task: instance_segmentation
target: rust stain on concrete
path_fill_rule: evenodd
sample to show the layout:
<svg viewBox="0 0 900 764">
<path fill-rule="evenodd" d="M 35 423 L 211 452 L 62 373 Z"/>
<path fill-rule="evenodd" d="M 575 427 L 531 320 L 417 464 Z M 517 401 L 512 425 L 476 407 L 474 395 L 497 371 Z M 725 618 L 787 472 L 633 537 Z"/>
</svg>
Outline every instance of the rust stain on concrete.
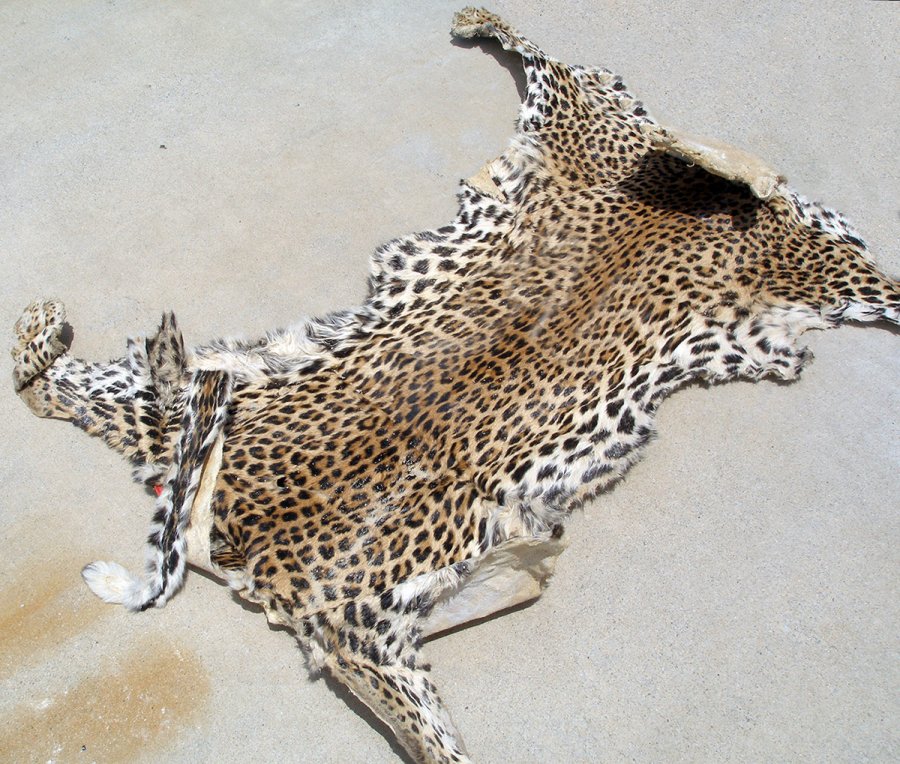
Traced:
<svg viewBox="0 0 900 764">
<path fill-rule="evenodd" d="M 7 678 L 19 668 L 34 662 L 51 649 L 80 632 L 112 609 L 93 596 L 84 596 L 78 589 L 83 586 L 79 573 L 80 565 L 72 561 L 45 561 L 24 565 L 14 580 L 5 583 L 0 593 L 0 679 Z"/>
<path fill-rule="evenodd" d="M 0 720 L 0 748 L 4 760 L 18 762 L 124 762 L 161 748 L 188 727 L 206 705 L 210 689 L 209 679 L 199 659 L 191 651 L 172 645 L 153 641 L 129 653 L 108 670 L 45 698 L 38 698 L 27 704 L 22 704 Z"/>
</svg>

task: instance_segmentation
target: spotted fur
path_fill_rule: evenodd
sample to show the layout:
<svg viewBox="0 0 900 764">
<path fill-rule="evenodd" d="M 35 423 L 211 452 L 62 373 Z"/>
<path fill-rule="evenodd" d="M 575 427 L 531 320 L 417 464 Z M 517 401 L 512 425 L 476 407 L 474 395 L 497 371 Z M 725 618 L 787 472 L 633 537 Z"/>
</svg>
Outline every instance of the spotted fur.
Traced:
<svg viewBox="0 0 900 764">
<path fill-rule="evenodd" d="M 130 342 L 127 358 L 105 365 L 71 359 L 62 340 L 65 312 L 58 300 L 33 303 L 17 325 L 15 388 L 38 415 L 69 419 L 128 456 L 141 479 L 165 482 L 151 533 L 148 576 L 140 579 L 109 563 L 89 565 L 85 578 L 102 597 L 139 609 L 164 604 L 182 582 L 188 532 L 196 532 L 208 554 L 199 561 L 264 609 L 271 621 L 292 626 L 313 664 L 331 672 L 384 719 L 416 761 L 465 762 L 466 752 L 420 657 L 422 623 L 441 596 L 462 586 L 490 551 L 524 538 L 550 544 L 574 508 L 624 474 L 653 434 L 655 411 L 669 392 L 691 380 L 795 379 L 810 356 L 797 340 L 808 329 L 833 327 L 847 320 L 900 322 L 900 287 L 870 260 L 864 242 L 838 214 L 802 199 L 777 174 L 752 169 L 743 158 L 718 161 L 691 147 L 655 123 L 618 77 L 605 70 L 560 64 L 487 11 L 465 9 L 453 21 L 457 36 L 492 36 L 523 58 L 528 87 L 511 147 L 459 191 L 459 212 L 450 225 L 393 240 L 374 253 L 366 303 L 251 342 L 223 340 L 187 352 L 170 313 L 152 340 Z"/>
</svg>

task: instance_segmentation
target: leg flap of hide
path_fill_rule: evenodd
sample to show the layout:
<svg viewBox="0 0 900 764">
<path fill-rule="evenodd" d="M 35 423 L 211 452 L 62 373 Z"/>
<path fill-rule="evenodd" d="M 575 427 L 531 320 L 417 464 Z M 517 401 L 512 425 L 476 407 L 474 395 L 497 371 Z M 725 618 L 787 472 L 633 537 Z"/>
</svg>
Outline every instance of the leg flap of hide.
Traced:
<svg viewBox="0 0 900 764">
<path fill-rule="evenodd" d="M 468 622 L 480 619 L 539 597 L 554 571 L 556 560 L 566 546 L 561 539 L 549 538 L 519 538 L 506 541 L 489 550 L 481 556 L 467 562 L 472 566 L 469 575 L 456 587 L 451 587 L 441 593 L 435 601 L 432 611 L 422 624 L 423 637 L 448 630 Z"/>
<path fill-rule="evenodd" d="M 747 185 L 758 199 L 767 200 L 774 195 L 778 186 L 785 182 L 785 178 L 756 156 L 723 142 L 695 136 L 685 132 L 652 124 L 648 124 L 644 129 L 656 148 L 681 159 L 686 162 L 700 166 L 709 172 L 733 182 Z"/>
</svg>

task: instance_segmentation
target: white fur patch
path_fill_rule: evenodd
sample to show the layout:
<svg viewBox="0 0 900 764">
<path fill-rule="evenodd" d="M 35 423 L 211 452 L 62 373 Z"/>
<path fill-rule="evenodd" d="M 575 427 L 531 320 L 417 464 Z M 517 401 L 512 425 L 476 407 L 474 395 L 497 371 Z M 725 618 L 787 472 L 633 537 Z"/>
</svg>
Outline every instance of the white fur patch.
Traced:
<svg viewBox="0 0 900 764">
<path fill-rule="evenodd" d="M 327 666 L 327 656 L 325 650 L 314 640 L 310 640 L 308 644 L 308 648 L 305 652 L 307 667 L 308 671 L 314 675 L 321 673 Z"/>
<path fill-rule="evenodd" d="M 141 578 L 131 573 L 118 563 L 102 561 L 96 561 L 84 567 L 82 571 L 82 577 L 92 592 L 105 602 L 113 604 L 121 604 L 130 610 L 137 610 L 149 595 L 150 591 Z"/>
</svg>

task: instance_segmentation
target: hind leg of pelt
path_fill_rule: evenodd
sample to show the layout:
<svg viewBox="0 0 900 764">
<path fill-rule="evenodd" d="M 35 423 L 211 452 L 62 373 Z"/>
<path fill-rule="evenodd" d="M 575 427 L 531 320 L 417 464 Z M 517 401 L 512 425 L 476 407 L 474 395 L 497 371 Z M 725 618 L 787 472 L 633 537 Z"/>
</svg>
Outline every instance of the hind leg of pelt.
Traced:
<svg viewBox="0 0 900 764">
<path fill-rule="evenodd" d="M 586 176 L 593 179 L 600 176 L 612 183 L 637 167 L 651 144 L 651 138 L 644 134 L 651 123 L 643 106 L 627 89 L 621 78 L 606 69 L 569 66 L 551 58 L 532 42 L 522 36 L 500 18 L 484 9 L 466 8 L 455 15 L 451 30 L 454 35 L 465 38 L 492 37 L 499 41 L 503 48 L 521 55 L 526 79 L 526 87 L 517 125 L 518 132 L 537 142 L 525 141 L 519 148 L 525 152 L 518 160 L 534 159 L 536 150 L 542 155 L 541 162 L 553 167 L 557 176 L 571 179 Z M 504 156 L 511 159 L 516 152 L 508 151 Z M 627 158 L 623 153 L 623 144 L 628 146 Z"/>
<path fill-rule="evenodd" d="M 464 38 L 481 37 L 494 37 L 508 50 L 517 52 L 524 56 L 546 58 L 545 54 L 533 43 L 519 34 L 498 16 L 482 8 L 467 7 L 455 14 L 453 20 L 451 30 L 454 35 Z"/>
<path fill-rule="evenodd" d="M 470 763 L 461 739 L 429 676 L 429 666 L 422 662 L 418 634 L 411 622 L 417 616 L 392 609 L 379 611 L 378 598 L 373 598 L 367 603 L 352 603 L 329 615 L 317 615 L 319 644 L 323 651 L 316 661 L 370 708 L 391 730 L 414 761 L 431 764 Z"/>
<path fill-rule="evenodd" d="M 379 718 L 391 728 L 398 740 L 414 761 L 431 764 L 462 764 L 470 761 L 438 695 L 426 672 L 420 669 L 411 669 L 397 665 L 377 665 L 363 659 L 351 659 L 339 654 L 328 657 L 325 665 L 333 676 L 348 687 L 354 695 L 367 704 Z"/>
<path fill-rule="evenodd" d="M 521 55 L 527 84 L 525 101 L 519 115 L 519 129 L 526 132 L 537 128 L 543 123 L 545 116 L 550 110 L 550 100 L 552 96 L 544 71 L 547 65 L 548 57 L 539 47 L 519 34 L 498 16 L 485 10 L 468 7 L 454 15 L 451 31 L 455 36 L 463 38 L 473 38 L 477 37 L 494 38 L 507 50 Z"/>
<path fill-rule="evenodd" d="M 165 315 L 158 333 L 150 340 L 130 340 L 127 357 L 103 364 L 85 362 L 70 356 L 64 339 L 66 311 L 58 299 L 32 302 L 15 325 L 16 342 L 12 350 L 15 388 L 22 399 L 37 416 L 70 421 L 90 434 L 98 436 L 137 465 L 165 462 L 170 447 L 168 431 L 178 420 L 178 401 L 183 382 L 185 361 L 182 341 L 172 314 Z"/>
<path fill-rule="evenodd" d="M 14 326 L 16 341 L 11 351 L 14 362 L 13 378 L 15 391 L 20 392 L 36 377 L 49 368 L 67 349 L 63 336 L 66 318 L 65 306 L 59 300 L 37 300 L 28 306 Z"/>
</svg>

